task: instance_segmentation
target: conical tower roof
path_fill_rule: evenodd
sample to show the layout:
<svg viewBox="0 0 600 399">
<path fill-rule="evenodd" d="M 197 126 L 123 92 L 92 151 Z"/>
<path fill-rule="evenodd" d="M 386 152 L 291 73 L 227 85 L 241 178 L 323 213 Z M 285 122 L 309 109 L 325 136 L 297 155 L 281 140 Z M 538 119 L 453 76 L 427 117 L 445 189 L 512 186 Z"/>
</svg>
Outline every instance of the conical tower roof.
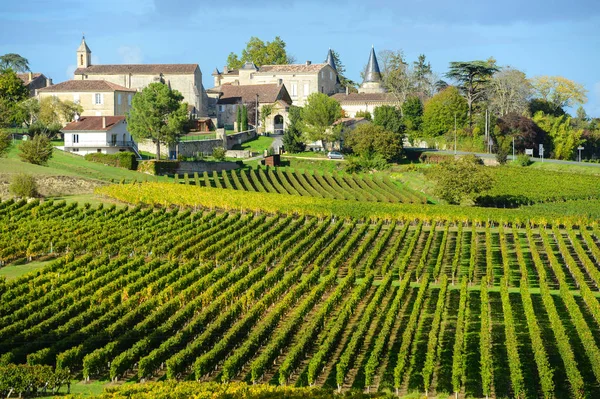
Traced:
<svg viewBox="0 0 600 399">
<path fill-rule="evenodd" d="M 330 65 L 337 73 L 337 70 L 334 59 L 332 50 L 330 49 L 329 49 L 326 61 L 327 64 Z"/>
<path fill-rule="evenodd" d="M 76 50 L 79 52 L 90 52 L 91 54 L 91 51 L 87 45 L 85 40 L 85 36 L 83 36 L 82 39 L 82 41 L 78 49 Z"/>
<path fill-rule="evenodd" d="M 381 75 L 378 63 L 375 52 L 374 47 L 372 47 L 367 67 L 365 71 L 365 75 L 364 82 L 381 82 Z"/>
</svg>

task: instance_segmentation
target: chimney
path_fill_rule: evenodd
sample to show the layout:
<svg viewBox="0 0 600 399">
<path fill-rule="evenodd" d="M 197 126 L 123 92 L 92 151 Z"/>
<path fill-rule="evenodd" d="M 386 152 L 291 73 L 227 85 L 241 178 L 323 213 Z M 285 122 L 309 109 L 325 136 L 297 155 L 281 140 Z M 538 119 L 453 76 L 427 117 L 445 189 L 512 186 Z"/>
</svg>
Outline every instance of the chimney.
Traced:
<svg viewBox="0 0 600 399">
<path fill-rule="evenodd" d="M 53 83 L 51 78 L 47 78 L 46 83 L 46 87 L 52 86 L 53 84 Z"/>
<path fill-rule="evenodd" d="M 307 66 L 312 64 L 313 63 L 309 60 L 307 60 L 306 63 Z"/>
<path fill-rule="evenodd" d="M 226 65 L 223 69 L 223 74 L 228 74 L 229 72 L 229 70 L 227 66 Z"/>
<path fill-rule="evenodd" d="M 28 80 L 31 81 L 33 80 L 33 76 L 32 72 L 29 72 L 28 75 Z"/>
<path fill-rule="evenodd" d="M 106 127 L 106 117 L 104 116 L 102 116 L 102 128 L 105 129 Z"/>
<path fill-rule="evenodd" d="M 349 95 L 349 88 L 347 85 L 345 89 L 346 95 Z"/>
</svg>

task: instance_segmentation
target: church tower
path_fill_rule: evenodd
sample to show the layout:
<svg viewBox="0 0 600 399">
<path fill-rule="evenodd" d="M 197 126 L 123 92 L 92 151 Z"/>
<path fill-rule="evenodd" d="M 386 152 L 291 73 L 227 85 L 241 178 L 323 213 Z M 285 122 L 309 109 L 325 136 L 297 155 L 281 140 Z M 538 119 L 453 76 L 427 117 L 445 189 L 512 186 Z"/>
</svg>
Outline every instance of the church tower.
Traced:
<svg viewBox="0 0 600 399">
<path fill-rule="evenodd" d="M 82 41 L 78 49 L 77 50 L 77 68 L 86 68 L 90 66 L 91 64 L 91 51 L 87 45 L 85 39 L 83 35 Z"/>
<path fill-rule="evenodd" d="M 382 84 L 382 80 L 380 71 L 377 59 L 375 53 L 374 48 L 372 47 L 368 63 L 365 71 L 364 80 L 362 84 L 358 90 L 359 93 L 385 93 L 386 91 Z"/>
</svg>

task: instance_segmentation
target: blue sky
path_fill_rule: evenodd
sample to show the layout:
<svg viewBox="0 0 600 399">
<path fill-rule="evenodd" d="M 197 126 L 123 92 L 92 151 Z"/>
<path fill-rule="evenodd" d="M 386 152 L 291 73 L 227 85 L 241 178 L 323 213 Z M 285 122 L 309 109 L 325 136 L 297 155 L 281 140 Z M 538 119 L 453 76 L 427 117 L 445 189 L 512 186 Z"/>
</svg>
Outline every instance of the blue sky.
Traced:
<svg viewBox="0 0 600 399">
<path fill-rule="evenodd" d="M 329 47 L 338 51 L 351 79 L 359 80 L 361 69 L 367 61 L 371 44 L 378 50 L 403 50 L 408 61 L 413 61 L 422 53 L 426 55 L 433 68 L 440 76 L 445 73 L 449 62 L 495 58 L 499 65 L 509 65 L 524 71 L 529 77 L 540 75 L 561 75 L 585 85 L 589 100 L 585 107 L 591 116 L 600 116 L 600 2 L 589 0 L 556 1 L 552 0 L 459 1 L 429 0 L 396 1 L 380 0 L 342 0 L 333 2 L 314 0 L 197 1 L 189 0 L 31 0 L 25 1 L 3 0 L 0 9 L 0 54 L 15 52 L 29 59 L 31 68 L 53 78 L 55 83 L 70 79 L 76 61 L 75 53 L 84 31 L 95 64 L 130 63 L 198 63 L 202 69 L 205 88 L 212 87 L 211 72 L 217 67 L 222 68 L 230 51 L 240 52 L 251 35 L 267 41 L 278 35 L 287 43 L 288 51 L 299 61 L 323 62 Z"/>
</svg>

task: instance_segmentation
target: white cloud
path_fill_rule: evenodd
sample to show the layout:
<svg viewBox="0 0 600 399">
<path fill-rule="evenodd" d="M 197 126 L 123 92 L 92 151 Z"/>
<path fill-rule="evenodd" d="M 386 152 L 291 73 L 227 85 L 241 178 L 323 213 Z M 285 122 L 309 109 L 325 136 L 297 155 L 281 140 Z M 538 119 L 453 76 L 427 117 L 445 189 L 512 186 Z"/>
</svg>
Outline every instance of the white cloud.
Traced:
<svg viewBox="0 0 600 399">
<path fill-rule="evenodd" d="M 126 64 L 138 64 L 142 63 L 143 55 L 142 57 L 142 52 L 140 48 L 136 46 L 120 46 L 117 51 L 120 57 L 122 58 L 122 62 Z"/>
</svg>

